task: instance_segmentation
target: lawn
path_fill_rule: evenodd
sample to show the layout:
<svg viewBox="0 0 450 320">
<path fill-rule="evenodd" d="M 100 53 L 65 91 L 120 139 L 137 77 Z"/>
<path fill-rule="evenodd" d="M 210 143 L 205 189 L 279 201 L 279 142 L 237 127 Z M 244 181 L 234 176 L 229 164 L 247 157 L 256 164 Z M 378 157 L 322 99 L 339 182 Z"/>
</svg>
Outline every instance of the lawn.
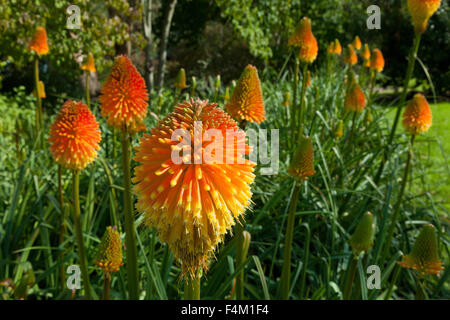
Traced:
<svg viewBox="0 0 450 320">
<path fill-rule="evenodd" d="M 448 161 L 450 154 L 450 103 L 446 102 L 431 105 L 433 116 L 433 122 L 432 126 L 428 132 L 417 139 L 415 147 L 415 154 L 420 160 L 420 165 L 426 173 L 426 176 L 416 175 L 414 179 L 414 190 L 418 193 L 430 192 L 434 197 L 436 204 L 441 204 L 448 212 L 450 209 L 450 166 Z M 395 108 L 388 112 L 388 116 L 392 121 L 395 116 Z M 404 131 L 403 127 L 399 125 L 397 132 L 399 133 Z"/>
</svg>

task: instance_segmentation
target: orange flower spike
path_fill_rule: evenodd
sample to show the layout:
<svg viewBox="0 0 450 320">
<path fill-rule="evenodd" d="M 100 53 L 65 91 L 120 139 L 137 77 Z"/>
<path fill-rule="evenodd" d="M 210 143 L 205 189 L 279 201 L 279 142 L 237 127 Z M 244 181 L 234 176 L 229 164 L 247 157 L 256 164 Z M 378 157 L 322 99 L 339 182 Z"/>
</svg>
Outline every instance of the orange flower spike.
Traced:
<svg viewBox="0 0 450 320">
<path fill-rule="evenodd" d="M 145 127 L 143 123 L 147 113 L 147 107 L 148 95 L 146 85 L 144 80 L 130 60 L 124 55 L 116 56 L 111 72 L 104 83 L 102 88 L 100 97 L 101 111 L 102 116 L 107 117 L 108 124 L 122 131 L 126 125 L 128 132 L 137 132 Z"/>
<path fill-rule="evenodd" d="M 297 47 L 300 47 L 299 57 L 302 62 L 308 63 L 312 63 L 316 59 L 318 52 L 318 44 L 316 39 L 311 30 L 311 26 L 310 19 L 305 16 L 300 22 L 293 34 L 289 40 L 289 45 Z"/>
<path fill-rule="evenodd" d="M 371 54 L 368 44 L 364 44 L 363 49 L 361 53 L 361 56 L 365 62 L 370 61 Z"/>
<path fill-rule="evenodd" d="M 183 89 L 187 88 L 186 82 L 186 78 L 185 69 L 183 68 L 181 68 L 178 73 L 174 83 L 175 87 L 179 89 L 179 90 L 183 90 Z"/>
<path fill-rule="evenodd" d="M 419 274 L 423 276 L 431 274 L 439 274 L 440 271 L 444 269 L 443 264 L 439 257 L 436 233 L 435 227 L 430 224 L 424 226 L 421 231 L 415 242 L 411 253 L 402 257 L 402 260 L 397 263 L 404 268 L 410 268 L 419 272 Z"/>
<path fill-rule="evenodd" d="M 257 69 L 253 65 L 248 65 L 244 70 L 240 77 L 236 86 L 233 91 L 232 96 L 229 102 L 225 107 L 227 111 L 234 119 L 241 120 L 246 120 L 250 122 L 254 122 L 259 123 L 265 120 L 265 111 L 260 82 Z"/>
<path fill-rule="evenodd" d="M 335 39 L 334 52 L 337 55 L 341 55 L 342 53 L 342 47 L 338 39 Z"/>
<path fill-rule="evenodd" d="M 353 47 L 357 50 L 360 50 L 362 45 L 362 44 L 360 40 L 359 36 L 356 36 L 352 43 Z"/>
<path fill-rule="evenodd" d="M 309 70 L 307 73 L 306 85 L 308 88 L 311 84 L 311 75 Z"/>
<path fill-rule="evenodd" d="M 373 49 L 371 57 L 370 68 L 378 73 L 383 71 L 385 65 L 385 61 L 383 56 L 380 50 L 376 48 L 377 49 Z"/>
<path fill-rule="evenodd" d="M 93 54 L 91 53 L 89 53 L 85 62 L 81 67 L 82 70 L 88 70 L 86 71 L 96 72 L 96 69 Z"/>
<path fill-rule="evenodd" d="M 335 48 L 335 43 L 333 42 L 331 42 L 328 47 L 327 50 L 328 54 L 334 54 Z"/>
<path fill-rule="evenodd" d="M 351 44 L 349 44 L 344 56 L 344 62 L 351 65 L 355 65 L 358 61 L 358 59 L 353 47 Z"/>
<path fill-rule="evenodd" d="M 404 112 L 403 117 L 403 124 L 406 131 L 414 135 L 416 135 L 428 131 L 432 124 L 432 113 L 428 103 L 425 97 L 421 94 L 415 94 L 412 101 L 408 104 Z"/>
<path fill-rule="evenodd" d="M 344 102 L 346 110 L 355 112 L 360 113 L 364 110 L 366 103 L 366 99 L 364 93 L 359 85 L 354 78 L 354 75 L 350 80 L 350 88 L 347 93 L 345 98 L 345 102 Z"/>
<path fill-rule="evenodd" d="M 83 169 L 96 158 L 97 152 L 100 148 L 99 143 L 101 139 L 99 125 L 91 111 L 84 103 L 68 100 L 63 105 L 50 129 L 50 138 L 49 136 L 50 150 L 54 159 L 57 163 L 67 168 L 75 170 L 79 170 Z"/>
<path fill-rule="evenodd" d="M 35 52 L 40 55 L 45 55 L 49 53 L 49 49 L 47 40 L 47 36 L 46 31 L 44 27 L 38 26 L 40 27 L 37 27 L 35 32 L 29 44 L 28 49 Z"/>
<path fill-rule="evenodd" d="M 301 136 L 296 152 L 292 160 L 288 169 L 289 175 L 300 181 L 306 180 L 315 174 L 314 163 L 314 154 L 312 142 L 310 137 Z"/>
<path fill-rule="evenodd" d="M 145 215 L 146 223 L 156 228 L 160 240 L 167 243 L 181 263 L 183 275 L 195 276 L 200 269 L 206 270 L 208 262 L 218 244 L 223 241 L 225 235 L 242 215 L 251 202 L 251 192 L 250 185 L 254 179 L 253 171 L 256 164 L 243 158 L 245 154 L 250 154 L 250 148 L 245 142 L 245 132 L 239 129 L 236 122 L 226 113 L 214 104 L 198 99 L 192 99 L 176 106 L 173 112 L 161 121 L 149 134 L 145 134 L 141 139 L 134 159 L 139 163 L 134 172 L 135 191 L 138 199 L 137 209 Z M 205 133 L 208 128 L 222 134 L 223 142 L 218 139 L 200 138 L 198 134 Z M 182 134 L 191 138 L 189 142 L 185 137 L 172 142 L 172 135 L 176 129 L 186 129 Z M 173 159 L 172 152 L 177 153 L 181 159 Z M 195 127 L 196 121 L 201 121 L 201 129 Z M 227 131 L 233 133 L 231 140 L 227 139 Z M 226 161 L 227 157 L 232 159 L 233 163 Z M 198 159 L 201 163 L 193 163 Z"/>
<path fill-rule="evenodd" d="M 441 0 L 408 0 L 408 9 L 411 16 L 414 28 L 416 34 L 422 34 L 426 31 L 427 27 L 428 21 L 433 14 L 437 11 L 441 4 Z"/>
</svg>

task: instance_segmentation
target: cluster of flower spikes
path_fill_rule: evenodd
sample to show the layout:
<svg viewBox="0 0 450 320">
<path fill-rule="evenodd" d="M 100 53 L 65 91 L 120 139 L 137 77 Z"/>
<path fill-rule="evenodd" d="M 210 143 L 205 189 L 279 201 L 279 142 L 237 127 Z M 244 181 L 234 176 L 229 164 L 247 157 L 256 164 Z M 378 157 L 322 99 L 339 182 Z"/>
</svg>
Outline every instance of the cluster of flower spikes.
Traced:
<svg viewBox="0 0 450 320">
<path fill-rule="evenodd" d="M 94 264 L 101 268 L 105 272 L 109 273 L 114 272 L 118 272 L 120 268 L 123 264 L 122 249 L 122 245 L 119 232 L 118 232 L 116 227 L 108 226 L 103 236 L 95 259 Z"/>
<path fill-rule="evenodd" d="M 245 141 L 245 132 L 239 129 L 236 122 L 226 113 L 214 104 L 193 98 L 180 104 L 152 130 L 150 134 L 143 134 L 134 159 L 140 164 L 135 168 L 135 191 L 138 196 L 137 210 L 144 214 L 147 225 L 155 227 L 160 240 L 167 243 L 181 263 L 183 276 L 195 277 L 200 269 L 206 270 L 209 259 L 224 236 L 242 215 L 251 202 L 251 192 L 250 185 L 254 179 L 253 171 L 256 164 L 243 157 L 252 151 Z M 220 139 L 216 137 L 199 138 L 209 129 L 215 129 L 220 137 L 226 137 L 227 132 L 232 132 L 237 139 Z M 173 156 L 173 152 L 183 155 L 181 159 Z M 225 154 L 232 158 L 224 162 Z M 208 149 L 212 159 L 205 156 Z M 180 133 L 186 137 L 175 137 Z M 201 128 L 196 126 L 201 120 Z M 222 161 L 218 157 L 221 151 Z M 185 141 L 187 136 L 191 141 Z"/>
<path fill-rule="evenodd" d="M 259 123 L 265 120 L 265 110 L 260 82 L 257 69 L 253 65 L 248 65 L 242 73 L 234 90 L 230 100 L 225 107 L 226 111 L 235 119 L 240 121 L 243 120 Z"/>
<path fill-rule="evenodd" d="M 408 9 L 411 15 L 412 20 L 414 28 L 416 34 L 422 34 L 426 31 L 427 27 L 428 21 L 433 14 L 437 11 L 441 4 L 441 0 L 408 0 Z"/>
<path fill-rule="evenodd" d="M 54 158 L 55 162 L 67 168 L 75 170 L 79 170 L 83 169 L 96 158 L 97 152 L 100 148 L 99 144 L 101 137 L 98 123 L 95 118 L 94 114 L 90 110 L 84 103 L 68 100 L 63 105 L 50 129 L 49 140 L 50 146 L 50 150 Z"/>
<path fill-rule="evenodd" d="M 299 56 L 300 61 L 307 63 L 312 63 L 316 59 L 318 52 L 318 44 L 316 39 L 312 32 L 311 27 L 310 18 L 304 17 L 300 22 L 294 32 L 289 39 L 288 42 L 289 46 L 300 47 Z"/>
<path fill-rule="evenodd" d="M 421 94 L 415 94 L 412 100 L 410 101 L 405 109 L 403 116 L 403 124 L 406 131 L 414 135 L 420 134 L 426 132 L 431 127 L 432 123 L 432 113 L 429 105 L 425 97 Z"/>
<path fill-rule="evenodd" d="M 49 48 L 47 40 L 47 35 L 46 31 L 44 27 L 38 26 L 36 29 L 34 34 L 28 46 L 28 49 L 35 52 L 40 55 L 45 55 L 49 53 Z"/>
<path fill-rule="evenodd" d="M 442 261 L 439 258 L 435 226 L 430 224 L 424 226 L 415 242 L 411 253 L 402 257 L 402 261 L 398 262 L 401 267 L 414 269 L 419 272 L 420 275 L 437 274 L 444 269 Z"/>
<path fill-rule="evenodd" d="M 132 133 L 142 131 L 146 129 L 144 122 L 147 112 L 147 106 L 148 96 L 145 81 L 130 60 L 124 55 L 116 56 L 111 72 L 104 83 L 101 90 L 101 94 L 99 99 L 102 116 L 107 117 L 108 124 L 121 131 L 125 129 Z"/>
</svg>

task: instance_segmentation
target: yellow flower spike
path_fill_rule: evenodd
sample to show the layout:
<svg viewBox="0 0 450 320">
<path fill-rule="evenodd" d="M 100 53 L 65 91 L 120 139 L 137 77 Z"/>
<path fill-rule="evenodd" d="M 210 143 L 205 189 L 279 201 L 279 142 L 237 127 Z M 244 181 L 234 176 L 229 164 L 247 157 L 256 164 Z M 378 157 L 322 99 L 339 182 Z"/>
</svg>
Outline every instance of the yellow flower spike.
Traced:
<svg viewBox="0 0 450 320">
<path fill-rule="evenodd" d="M 340 120 L 337 125 L 335 130 L 333 134 L 334 134 L 335 137 L 339 138 L 343 136 L 343 120 Z"/>
<path fill-rule="evenodd" d="M 417 238 L 411 253 L 402 257 L 402 260 L 397 263 L 404 268 L 410 268 L 418 271 L 420 275 L 437 274 L 444 269 L 442 261 L 439 258 L 437 240 L 435 227 L 430 224 L 424 226 Z"/>
<path fill-rule="evenodd" d="M 46 95 L 44 83 L 41 81 L 39 81 L 38 85 L 38 89 L 40 98 L 46 98 Z M 33 94 L 35 96 L 36 96 L 36 92 L 34 89 Z"/>
<path fill-rule="evenodd" d="M 183 276 L 195 277 L 201 269 L 206 271 L 209 260 L 217 247 L 223 240 L 225 235 L 250 205 L 252 195 L 250 185 L 254 179 L 254 168 L 256 164 L 243 158 L 252 151 L 245 142 L 245 132 L 239 129 L 236 122 L 226 113 L 214 104 L 198 99 L 192 99 L 178 104 L 172 112 L 147 134 L 141 137 L 135 158 L 138 163 L 134 171 L 135 192 L 138 198 L 137 209 L 144 214 L 146 222 L 157 230 L 159 239 L 167 244 L 181 264 Z M 231 131 L 237 138 L 230 142 L 210 141 L 204 140 L 196 152 L 194 124 L 197 121 L 202 121 L 202 131 L 213 129 L 220 130 L 225 140 L 227 131 Z M 182 148 L 171 140 L 172 132 L 178 129 L 186 129 L 192 141 Z M 223 161 L 217 161 L 205 158 L 206 147 L 223 153 Z M 178 150 L 180 158 L 185 154 L 181 149 L 190 150 L 181 163 L 177 164 L 172 160 L 172 152 Z M 193 163 L 192 159 L 203 159 L 200 164 Z M 225 161 L 231 150 L 232 161 Z"/>
<path fill-rule="evenodd" d="M 181 68 L 178 73 L 174 83 L 175 87 L 179 89 L 179 90 L 183 90 L 183 89 L 187 88 L 186 82 L 186 78 L 185 69 L 183 68 Z"/>
<path fill-rule="evenodd" d="M 306 180 L 310 177 L 315 174 L 314 165 L 314 154 L 312 142 L 310 137 L 302 136 L 299 140 L 298 148 L 292 160 L 288 169 L 288 173 L 297 180 L 302 181 Z"/>
<path fill-rule="evenodd" d="M 341 55 L 342 53 L 342 47 L 338 39 L 335 39 L 334 52 L 337 55 Z"/>
<path fill-rule="evenodd" d="M 335 43 L 334 41 L 330 43 L 327 49 L 328 54 L 330 54 L 330 55 L 335 53 Z"/>
<path fill-rule="evenodd" d="M 350 246 L 352 247 L 356 256 L 359 256 L 360 252 L 367 251 L 373 246 L 373 238 L 375 226 L 374 223 L 374 219 L 373 215 L 369 212 L 363 215 L 349 241 Z"/>
<path fill-rule="evenodd" d="M 373 118 L 372 113 L 370 109 L 368 109 L 366 114 L 365 121 L 368 124 L 372 122 L 373 120 Z"/>
<path fill-rule="evenodd" d="M 432 115 L 431 110 L 427 101 L 425 97 L 421 94 L 415 94 L 413 98 L 409 103 L 405 109 L 403 116 L 403 124 L 406 131 L 414 135 L 420 134 L 428 131 L 432 124 Z"/>
<path fill-rule="evenodd" d="M 228 86 L 225 88 L 225 92 L 223 97 L 225 102 L 227 103 L 229 102 L 231 97 L 230 96 L 230 90 Z"/>
<path fill-rule="evenodd" d="M 371 54 L 368 44 L 364 44 L 363 49 L 361 53 L 361 56 L 365 62 L 370 61 Z"/>
<path fill-rule="evenodd" d="M 359 36 L 356 36 L 352 43 L 353 47 L 357 50 L 360 50 L 362 45 L 362 44 L 360 40 Z"/>
<path fill-rule="evenodd" d="M 373 50 L 371 56 L 370 68 L 378 73 L 382 72 L 384 68 L 385 64 L 385 61 L 383 56 L 380 50 L 376 48 L 374 49 Z"/>
<path fill-rule="evenodd" d="M 96 72 L 96 69 L 93 54 L 91 53 L 89 53 L 84 64 L 81 67 L 82 70 L 88 70 L 86 71 Z"/>
<path fill-rule="evenodd" d="M 318 52 L 318 44 L 316 39 L 311 30 L 311 26 L 310 19 L 305 16 L 300 22 L 296 29 L 292 35 L 289 40 L 289 46 L 300 47 L 299 57 L 300 61 L 307 63 L 312 63 L 316 59 Z"/>
<path fill-rule="evenodd" d="M 352 45 L 350 44 L 347 46 L 347 50 L 345 50 L 344 61 L 346 64 L 355 65 L 358 61 L 358 59 L 354 49 Z"/>
<path fill-rule="evenodd" d="M 114 272 L 118 272 L 120 268 L 123 264 L 122 249 L 122 245 L 119 233 L 115 227 L 108 226 L 101 240 L 97 255 L 95 259 L 94 264 L 101 268 L 105 272 L 109 273 Z"/>
<path fill-rule="evenodd" d="M 222 76 L 218 75 L 217 74 L 214 86 L 217 91 L 218 87 L 219 89 L 221 85 L 221 77 Z"/>
<path fill-rule="evenodd" d="M 229 102 L 225 107 L 225 110 L 234 118 L 239 121 L 244 120 L 259 123 L 265 120 L 265 111 L 260 82 L 257 69 L 253 65 L 248 65 L 244 70 L 240 77 Z"/>
<path fill-rule="evenodd" d="M 28 49 L 35 52 L 40 55 L 45 55 L 49 53 L 49 48 L 47 40 L 47 35 L 46 31 L 44 27 L 38 26 L 40 27 L 37 27 L 35 32 L 28 46 Z"/>
<path fill-rule="evenodd" d="M 441 4 L 441 0 L 408 0 L 408 9 L 411 16 L 414 28 L 416 34 L 422 34 L 426 31 L 427 27 L 428 21 L 433 14 L 437 11 Z"/>
</svg>

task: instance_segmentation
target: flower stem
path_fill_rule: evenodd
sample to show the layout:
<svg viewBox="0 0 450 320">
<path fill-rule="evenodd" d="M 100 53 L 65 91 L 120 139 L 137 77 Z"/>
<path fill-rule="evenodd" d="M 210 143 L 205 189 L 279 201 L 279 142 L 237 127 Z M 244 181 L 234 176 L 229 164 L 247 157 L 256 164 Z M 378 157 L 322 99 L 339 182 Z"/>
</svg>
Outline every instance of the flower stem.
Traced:
<svg viewBox="0 0 450 320">
<path fill-rule="evenodd" d="M 131 191 L 130 160 L 130 152 L 129 135 L 126 126 L 123 127 L 121 138 L 122 136 L 122 160 L 123 168 L 124 190 L 124 210 L 125 230 L 126 234 L 125 241 L 126 246 L 127 268 L 128 281 L 129 299 L 135 300 L 139 298 L 138 294 L 139 288 L 138 279 L 137 256 L 137 252 L 136 237 L 134 225 L 133 205 Z"/>
<path fill-rule="evenodd" d="M 409 173 L 411 165 L 411 161 L 413 153 L 413 147 L 415 139 L 414 133 L 411 137 L 409 149 L 408 156 L 404 173 L 404 175 L 400 191 L 396 204 L 392 218 L 385 240 L 385 245 L 382 257 L 384 258 L 388 254 L 391 244 L 396 225 L 400 211 L 404 193 L 406 188 Z"/>
<path fill-rule="evenodd" d="M 201 276 L 197 274 L 193 279 L 189 275 L 185 282 L 185 287 L 184 300 L 200 300 L 200 284 Z"/>
<path fill-rule="evenodd" d="M 350 265 L 349 263 L 349 268 L 347 276 L 344 287 L 343 298 L 343 300 L 349 300 L 351 293 L 354 280 L 357 268 L 356 269 L 358 260 L 356 256 L 352 254 Z"/>
<path fill-rule="evenodd" d="M 86 90 L 86 103 L 89 109 L 90 109 L 90 94 L 89 83 L 90 79 L 89 78 L 90 72 L 86 70 L 85 72 Z"/>
<path fill-rule="evenodd" d="M 287 300 L 289 299 L 290 287 L 291 263 L 292 247 L 293 236 L 295 217 L 296 208 L 299 196 L 300 189 L 300 185 L 297 181 L 295 185 L 289 208 L 288 218 L 285 236 L 284 250 L 282 271 L 281 278 L 281 295 L 282 299 Z"/>
<path fill-rule="evenodd" d="M 244 228 L 242 224 L 238 222 L 236 225 L 236 269 L 242 266 L 244 262 L 243 252 L 244 240 L 244 236 L 243 234 Z M 236 297 L 239 301 L 244 299 L 244 267 L 238 273 L 236 277 Z"/>
<path fill-rule="evenodd" d="M 36 137 L 38 140 L 37 144 L 39 150 L 42 146 L 41 141 L 42 139 L 38 136 L 40 133 L 41 128 L 43 123 L 42 120 L 42 101 L 39 92 L 39 60 L 38 55 L 35 56 L 34 73 L 35 82 L 36 102 L 36 116 L 35 120 L 36 132 Z"/>
<path fill-rule="evenodd" d="M 103 300 L 110 300 L 110 295 L 111 279 L 111 275 L 109 272 L 105 272 L 104 275 L 104 283 L 103 296 Z"/>
<path fill-rule="evenodd" d="M 292 138 L 296 138 L 296 133 L 295 126 L 296 128 L 297 100 L 297 95 L 298 87 L 299 75 L 298 77 L 299 71 L 299 59 L 296 55 L 295 60 L 295 66 L 293 86 L 293 98 L 291 108 L 291 125 Z M 295 139 L 290 140 L 295 142 Z"/>
<path fill-rule="evenodd" d="M 293 141 L 298 141 L 299 137 L 303 135 L 303 121 L 305 105 L 305 96 L 307 84 L 307 75 L 308 65 L 306 62 L 303 67 L 302 74 L 303 78 L 302 79 L 302 84 L 298 114 L 299 114 L 298 121 L 299 122 L 298 126 L 298 135 L 296 135 L 297 138 Z"/>
<path fill-rule="evenodd" d="M 75 226 L 76 237 L 81 268 L 82 275 L 84 283 L 85 295 L 86 299 L 91 300 L 91 293 L 89 277 L 83 239 L 82 229 L 80 213 L 79 188 L 79 170 L 74 170 L 73 173 L 73 210 Z"/>
<path fill-rule="evenodd" d="M 65 213 L 64 200 L 62 182 L 62 166 L 58 164 L 58 195 L 61 214 L 60 227 L 59 240 L 59 244 L 61 247 L 64 241 L 65 227 Z M 66 288 L 65 277 L 65 272 L 64 267 L 62 264 L 60 267 L 60 278 L 62 291 Z M 60 260 L 62 261 L 64 257 L 64 252 L 65 251 L 61 250 L 60 255 Z"/>
</svg>

